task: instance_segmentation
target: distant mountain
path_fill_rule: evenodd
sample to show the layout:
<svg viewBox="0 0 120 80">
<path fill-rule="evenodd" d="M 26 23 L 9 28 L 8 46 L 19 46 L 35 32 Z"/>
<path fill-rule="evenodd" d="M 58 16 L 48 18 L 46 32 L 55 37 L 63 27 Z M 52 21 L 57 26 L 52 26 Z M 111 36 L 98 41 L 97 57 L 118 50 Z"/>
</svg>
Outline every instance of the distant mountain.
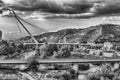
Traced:
<svg viewBox="0 0 120 80">
<path fill-rule="evenodd" d="M 108 24 L 99 24 L 101 25 L 92 26 L 88 28 L 87 28 L 82 31 L 84 34 L 82 37 L 83 41 L 92 42 L 94 41 L 105 40 L 105 39 L 111 41 L 111 40 L 116 38 L 116 39 L 120 38 L 119 36 L 120 34 L 120 25 Z"/>
<path fill-rule="evenodd" d="M 79 37 L 75 37 L 79 39 L 79 41 L 92 42 L 105 42 L 107 40 L 111 42 L 119 42 L 120 40 L 120 25 L 110 24 L 100 24 L 98 25 L 89 27 L 82 30 L 78 33 L 73 34 L 76 35 L 81 35 Z"/>
<path fill-rule="evenodd" d="M 49 42 L 50 41 L 57 42 L 61 40 L 63 40 L 63 38 L 69 35 L 72 35 L 82 30 L 83 29 L 62 29 L 64 30 L 60 30 L 56 32 L 51 32 L 45 33 L 38 35 L 37 35 L 34 37 L 38 40 L 47 38 Z M 30 36 L 25 37 L 18 39 L 20 40 L 27 40 L 31 39 Z"/>
<path fill-rule="evenodd" d="M 65 37 L 66 37 L 67 42 L 99 42 L 97 43 L 101 42 L 105 42 L 106 40 L 112 42 L 120 42 L 120 25 L 110 24 L 98 24 L 100 25 L 92 26 L 87 28 L 81 29 L 66 29 L 55 32 L 53 32 L 45 33 L 40 35 L 34 36 L 37 37 L 35 38 L 39 40 L 41 39 L 46 38 L 49 40 L 47 41 L 58 42 L 63 42 Z M 21 39 L 29 40 L 31 38 L 29 37 L 26 37 L 24 38 Z"/>
</svg>

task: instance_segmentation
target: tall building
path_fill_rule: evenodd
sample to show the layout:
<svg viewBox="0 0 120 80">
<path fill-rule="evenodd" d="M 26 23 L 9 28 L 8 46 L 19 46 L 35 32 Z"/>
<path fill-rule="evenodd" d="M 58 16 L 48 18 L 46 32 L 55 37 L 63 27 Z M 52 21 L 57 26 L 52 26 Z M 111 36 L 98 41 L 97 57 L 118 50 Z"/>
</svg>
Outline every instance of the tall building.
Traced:
<svg viewBox="0 0 120 80">
<path fill-rule="evenodd" d="M 0 31 L 0 41 L 2 38 L 2 31 Z"/>
</svg>

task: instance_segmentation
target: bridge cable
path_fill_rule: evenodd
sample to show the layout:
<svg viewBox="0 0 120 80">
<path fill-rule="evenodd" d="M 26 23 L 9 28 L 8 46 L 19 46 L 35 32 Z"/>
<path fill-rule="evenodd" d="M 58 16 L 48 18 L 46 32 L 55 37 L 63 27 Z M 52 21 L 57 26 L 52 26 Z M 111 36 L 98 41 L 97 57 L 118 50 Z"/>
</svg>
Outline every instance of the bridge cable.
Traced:
<svg viewBox="0 0 120 80">
<path fill-rule="evenodd" d="M 16 19 L 23 27 L 31 37 L 33 39 L 35 43 L 39 43 L 38 42 L 31 33 L 24 25 L 19 19 L 16 14 L 13 10 L 11 10 L 14 15 L 14 16 Z"/>
<path fill-rule="evenodd" d="M 15 18 L 16 23 L 20 33 L 20 36 L 23 37 L 22 31 L 17 20 Z"/>
<path fill-rule="evenodd" d="M 15 12 L 12 10 L 10 10 L 13 14 L 15 18 L 22 26 L 27 32 L 36 44 L 35 50 L 37 50 L 39 46 L 38 47 L 38 43 L 39 43 L 31 33 L 24 25 L 19 19 Z"/>
<path fill-rule="evenodd" d="M 39 27 L 35 25 L 30 23 L 27 21 L 26 21 L 20 17 L 16 15 L 19 19 L 28 24 L 32 26 L 33 27 L 40 29 Z M 45 31 L 46 31 L 46 30 L 45 29 Z"/>
</svg>

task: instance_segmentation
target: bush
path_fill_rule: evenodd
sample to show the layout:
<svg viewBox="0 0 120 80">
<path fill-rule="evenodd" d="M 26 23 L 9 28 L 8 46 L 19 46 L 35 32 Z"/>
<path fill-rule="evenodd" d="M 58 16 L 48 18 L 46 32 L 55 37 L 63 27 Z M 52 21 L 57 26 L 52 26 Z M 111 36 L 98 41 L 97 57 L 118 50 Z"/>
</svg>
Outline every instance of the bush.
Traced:
<svg viewBox="0 0 120 80">
<path fill-rule="evenodd" d="M 47 54 L 48 56 L 52 56 L 54 51 L 58 52 L 58 48 L 57 45 L 49 45 L 47 48 Z"/>
<path fill-rule="evenodd" d="M 1 54 L 7 56 L 9 56 L 15 53 L 15 49 L 9 46 L 5 46 L 3 50 L 1 50 Z"/>
<path fill-rule="evenodd" d="M 71 54 L 68 48 L 69 47 L 63 47 L 61 48 L 62 52 L 61 51 L 62 55 L 61 54 L 62 58 L 66 58 L 71 56 Z"/>
<path fill-rule="evenodd" d="M 120 47 L 116 47 L 116 50 L 119 51 L 120 51 Z"/>
</svg>

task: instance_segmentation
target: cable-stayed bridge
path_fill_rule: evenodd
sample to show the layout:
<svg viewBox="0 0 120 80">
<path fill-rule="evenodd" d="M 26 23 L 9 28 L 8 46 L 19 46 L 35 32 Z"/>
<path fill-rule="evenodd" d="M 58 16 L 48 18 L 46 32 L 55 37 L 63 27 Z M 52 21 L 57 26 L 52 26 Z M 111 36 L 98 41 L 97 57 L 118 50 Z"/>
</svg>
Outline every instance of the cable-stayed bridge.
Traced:
<svg viewBox="0 0 120 80">
<path fill-rule="evenodd" d="M 115 59 L 117 58 L 104 59 L 102 58 L 100 59 L 34 59 L 40 64 L 42 64 L 49 63 L 47 64 L 52 63 L 90 63 L 105 62 L 120 62 L 120 59 L 119 58 Z M 36 49 L 37 48 L 39 44 L 45 44 L 43 43 L 39 43 L 31 33 L 22 22 L 23 21 L 35 27 L 37 26 L 33 25 L 32 24 L 25 21 L 17 15 L 14 11 L 15 10 L 12 10 L 10 9 L 11 12 L 14 16 L 17 21 L 18 21 L 21 26 L 22 24 L 22 26 L 25 30 L 30 36 L 34 41 L 36 43 L 23 43 L 26 45 L 31 45 L 35 44 L 36 45 Z M 30 62 L 31 61 L 23 60 L 17 60 L 14 59 L 10 60 L 0 60 L 0 64 L 29 64 Z M 49 44 L 64 45 L 88 45 L 86 44 L 72 43 L 49 43 Z"/>
</svg>

